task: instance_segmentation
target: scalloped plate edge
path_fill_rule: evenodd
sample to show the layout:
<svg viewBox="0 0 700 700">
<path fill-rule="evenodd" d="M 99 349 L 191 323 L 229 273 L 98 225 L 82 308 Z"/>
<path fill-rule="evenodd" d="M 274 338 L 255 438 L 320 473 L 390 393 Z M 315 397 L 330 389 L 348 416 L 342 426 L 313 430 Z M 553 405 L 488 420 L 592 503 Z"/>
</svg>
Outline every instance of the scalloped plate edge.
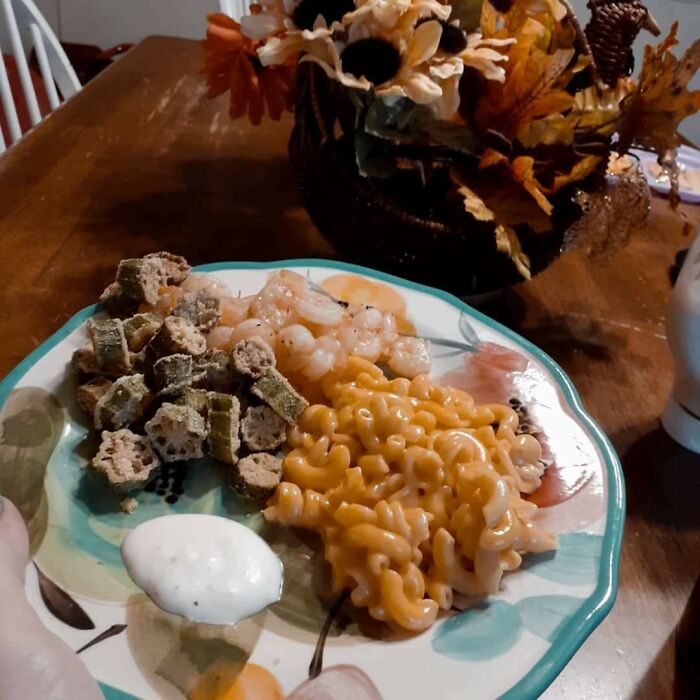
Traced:
<svg viewBox="0 0 700 700">
<path fill-rule="evenodd" d="M 584 408 L 581 398 L 572 382 L 560 366 L 547 354 L 535 345 L 512 330 L 469 306 L 455 296 L 447 292 L 362 266 L 331 260 L 309 258 L 261 262 L 220 262 L 194 267 L 196 272 L 211 272 L 240 269 L 273 269 L 287 267 L 322 267 L 354 273 L 420 292 L 440 299 L 508 338 L 538 360 L 548 372 L 560 388 L 566 401 L 597 447 L 605 463 L 608 489 L 605 529 L 598 582 L 594 591 L 558 635 L 563 642 L 549 648 L 535 666 L 512 687 L 501 696 L 502 700 L 527 700 L 539 697 L 560 673 L 586 639 L 608 614 L 616 599 L 618 587 L 618 570 L 625 515 L 625 492 L 621 464 L 613 447 L 606 435 Z M 14 387 L 32 366 L 99 309 L 100 305 L 91 305 L 79 311 L 13 369 L 0 383 L 0 410 Z"/>
</svg>

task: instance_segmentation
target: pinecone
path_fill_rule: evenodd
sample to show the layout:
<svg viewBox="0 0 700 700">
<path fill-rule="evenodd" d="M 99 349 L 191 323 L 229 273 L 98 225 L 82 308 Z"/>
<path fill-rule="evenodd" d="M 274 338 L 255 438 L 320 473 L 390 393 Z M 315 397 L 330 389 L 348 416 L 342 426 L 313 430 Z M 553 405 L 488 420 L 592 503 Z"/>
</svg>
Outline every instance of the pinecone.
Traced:
<svg viewBox="0 0 700 700">
<path fill-rule="evenodd" d="M 634 60 L 632 46 L 638 34 L 650 17 L 648 10 L 640 0 L 589 0 L 588 6 L 592 13 L 591 19 L 585 29 L 600 80 L 611 87 L 616 85 L 618 78 L 630 75 L 634 68 Z"/>
</svg>

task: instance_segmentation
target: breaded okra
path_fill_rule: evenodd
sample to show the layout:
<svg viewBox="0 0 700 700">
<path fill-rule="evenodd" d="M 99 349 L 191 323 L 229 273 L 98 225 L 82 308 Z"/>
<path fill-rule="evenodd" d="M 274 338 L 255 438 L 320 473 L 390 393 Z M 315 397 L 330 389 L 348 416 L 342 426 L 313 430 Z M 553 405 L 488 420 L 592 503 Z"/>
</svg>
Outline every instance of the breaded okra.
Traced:
<svg viewBox="0 0 700 700">
<path fill-rule="evenodd" d="M 127 490 L 144 485 L 153 469 L 159 466 L 160 462 L 146 438 L 127 429 L 122 429 L 114 432 L 102 431 L 101 442 L 97 455 L 93 458 L 91 465 L 94 470 L 104 476 L 111 485 L 122 490 Z"/>
<path fill-rule="evenodd" d="M 204 454 L 203 447 L 207 434 L 205 419 L 189 406 L 181 406 L 165 402 L 158 410 L 152 419 L 146 423 L 145 430 L 153 447 L 163 460 L 167 462 L 200 458 Z"/>
<path fill-rule="evenodd" d="M 136 374 L 119 377 L 98 401 L 95 408 L 94 419 L 96 429 L 103 429 L 115 431 L 125 427 L 142 418 L 154 397 L 145 382 L 143 375 Z"/>
</svg>

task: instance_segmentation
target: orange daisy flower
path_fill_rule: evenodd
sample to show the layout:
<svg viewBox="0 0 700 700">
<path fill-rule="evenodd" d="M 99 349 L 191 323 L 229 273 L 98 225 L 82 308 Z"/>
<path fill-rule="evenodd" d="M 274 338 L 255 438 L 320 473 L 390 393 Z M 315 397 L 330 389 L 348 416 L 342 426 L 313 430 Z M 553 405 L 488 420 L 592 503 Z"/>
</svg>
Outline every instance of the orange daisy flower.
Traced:
<svg viewBox="0 0 700 700">
<path fill-rule="evenodd" d="M 257 49 L 261 42 L 242 35 L 240 24 L 220 12 L 208 15 L 207 37 L 202 43 L 205 53 L 203 72 L 206 76 L 209 89 L 208 96 L 212 98 L 230 91 L 230 115 L 233 120 L 246 115 L 254 125 L 259 125 L 266 111 L 272 119 L 279 120 L 284 111 L 293 111 L 292 93 L 296 64 L 293 58 L 281 65 L 263 67 L 257 56 Z"/>
</svg>

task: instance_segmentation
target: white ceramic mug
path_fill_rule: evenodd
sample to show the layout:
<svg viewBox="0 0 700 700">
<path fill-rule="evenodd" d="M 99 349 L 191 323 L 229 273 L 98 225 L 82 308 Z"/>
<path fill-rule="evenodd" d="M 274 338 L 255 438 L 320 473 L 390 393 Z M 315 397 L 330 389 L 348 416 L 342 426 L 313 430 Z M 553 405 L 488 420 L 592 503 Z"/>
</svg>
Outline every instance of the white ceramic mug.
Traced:
<svg viewBox="0 0 700 700">
<path fill-rule="evenodd" d="M 686 257 L 675 285 L 672 291 L 667 312 L 667 339 L 675 362 L 675 378 L 673 390 L 661 419 L 664 428 L 672 438 L 689 450 L 700 453 L 700 235 L 696 235 L 695 240 Z"/>
</svg>

